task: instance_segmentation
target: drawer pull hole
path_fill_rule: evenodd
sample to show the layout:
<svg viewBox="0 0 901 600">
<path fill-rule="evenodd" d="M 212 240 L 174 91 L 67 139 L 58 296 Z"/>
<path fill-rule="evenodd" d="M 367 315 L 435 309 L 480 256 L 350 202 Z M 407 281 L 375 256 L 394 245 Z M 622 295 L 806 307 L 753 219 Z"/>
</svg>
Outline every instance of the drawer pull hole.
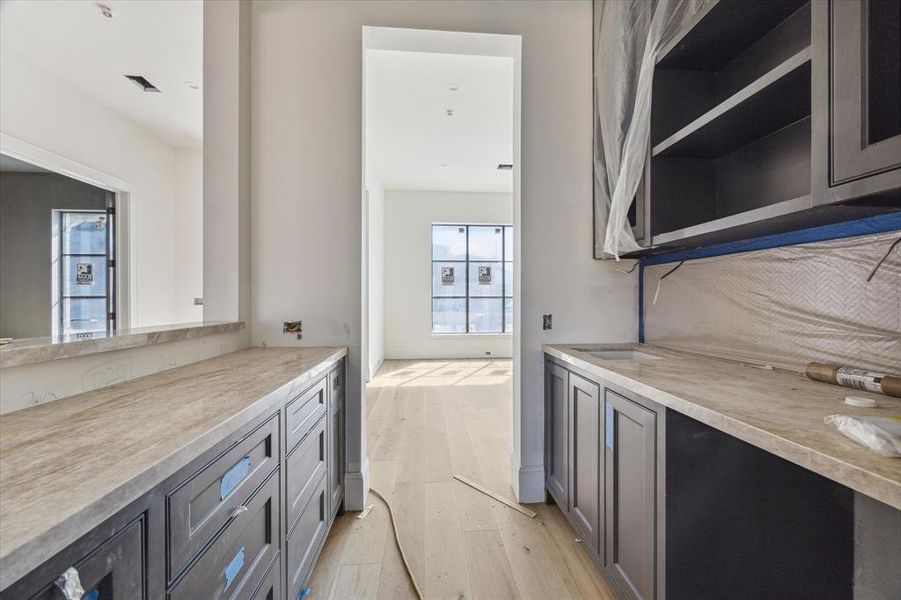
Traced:
<svg viewBox="0 0 901 600">
<path fill-rule="evenodd" d="M 70 567 L 56 579 L 55 584 L 62 592 L 66 600 L 82 600 L 83 596 L 85 592 L 80 581 L 80 576 L 78 571 L 75 567 Z"/>
</svg>

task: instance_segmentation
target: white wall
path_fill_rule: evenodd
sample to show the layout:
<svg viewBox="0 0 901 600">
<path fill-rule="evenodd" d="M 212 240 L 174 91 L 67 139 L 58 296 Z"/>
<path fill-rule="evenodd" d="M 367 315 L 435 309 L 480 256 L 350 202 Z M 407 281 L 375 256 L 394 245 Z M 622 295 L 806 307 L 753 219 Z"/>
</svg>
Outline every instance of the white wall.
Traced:
<svg viewBox="0 0 901 600">
<path fill-rule="evenodd" d="M 205 61 L 204 129 L 222 134 L 204 148 L 204 176 L 216 184 L 204 186 L 204 293 L 207 304 L 204 308 L 208 318 L 218 319 L 232 315 L 249 319 L 249 44 L 250 24 L 248 6 L 230 2 L 207 2 L 204 8 L 204 56 L 215 57 L 215 62 Z M 248 347 L 251 338 L 246 327 L 241 331 L 177 342 L 4 369 L 0 375 L 0 413 L 64 397 Z M 0 128 L 5 127 L 7 74 L 5 61 L 0 98 L 3 103 Z M 38 139 L 52 139 L 52 135 L 42 127 L 37 127 Z M 206 270 L 208 262 L 216 266 L 212 278 Z M 101 131 L 84 139 L 104 139 Z M 114 134 L 117 128 L 114 122 L 108 135 Z M 24 138 L 28 128 L 17 132 Z M 86 150 L 97 152 L 90 144 Z M 214 316 L 208 315 L 212 305 Z"/>
<path fill-rule="evenodd" d="M 362 71 L 361 26 L 372 25 L 515 34 L 523 35 L 522 64 L 521 214 L 517 214 L 522 241 L 521 372 L 521 406 L 514 409 L 514 487 L 522 500 L 535 501 L 542 499 L 543 425 L 543 342 L 634 341 L 637 329 L 637 278 L 616 272 L 616 264 L 592 261 L 592 73 L 592 9 L 589 0 L 574 2 L 314 2 L 266 2 L 253 4 L 252 66 L 253 120 L 252 246 L 254 287 L 252 330 L 254 344 L 292 345 L 299 343 L 281 334 L 281 320 L 292 314 L 304 319 L 304 344 L 342 344 L 350 346 L 348 377 L 348 479 L 365 477 L 365 399 L 360 396 L 361 359 Z M 541 313 L 554 313 L 554 331 L 541 331 Z M 358 500 L 349 485 L 349 507 Z"/>
<path fill-rule="evenodd" d="M 174 271 L 173 322 L 194 322 L 203 320 L 203 306 L 195 306 L 193 302 L 194 298 L 203 296 L 203 153 L 201 149 L 175 148 L 174 245 Z"/>
<path fill-rule="evenodd" d="M 127 182 L 132 185 L 129 251 L 132 258 L 130 318 L 132 326 L 146 326 L 176 322 L 174 307 L 176 230 L 173 226 L 176 202 L 176 150 L 130 120 L 105 107 L 8 47 L 3 47 L 0 57 L 3 84 L 0 88 L 0 132 Z"/>
<path fill-rule="evenodd" d="M 484 358 L 489 351 L 493 357 L 512 357 L 512 336 L 508 334 L 492 335 L 432 335 L 431 330 L 431 227 L 432 223 L 512 224 L 512 194 L 452 192 L 404 191 L 387 190 L 385 194 L 384 229 L 385 233 L 384 274 L 385 356 L 390 359 L 460 358 Z"/>
<path fill-rule="evenodd" d="M 369 378 L 374 377 L 385 358 L 386 353 L 385 332 L 385 209 L 384 189 L 378 175 L 371 170 L 367 170 L 369 181 L 367 186 L 368 216 L 367 256 L 369 276 L 367 280 L 369 297 L 368 308 L 368 336 L 369 349 L 368 356 Z"/>
</svg>

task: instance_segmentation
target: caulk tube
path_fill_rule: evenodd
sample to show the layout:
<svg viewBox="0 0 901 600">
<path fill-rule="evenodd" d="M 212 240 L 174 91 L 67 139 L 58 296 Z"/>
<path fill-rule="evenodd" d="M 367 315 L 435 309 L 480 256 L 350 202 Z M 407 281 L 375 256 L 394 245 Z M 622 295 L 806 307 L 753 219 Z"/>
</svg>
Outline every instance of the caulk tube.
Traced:
<svg viewBox="0 0 901 600">
<path fill-rule="evenodd" d="M 898 397 L 901 397 L 901 377 L 849 367 L 812 362 L 807 365 L 806 374 L 810 379 L 860 390 Z"/>
</svg>

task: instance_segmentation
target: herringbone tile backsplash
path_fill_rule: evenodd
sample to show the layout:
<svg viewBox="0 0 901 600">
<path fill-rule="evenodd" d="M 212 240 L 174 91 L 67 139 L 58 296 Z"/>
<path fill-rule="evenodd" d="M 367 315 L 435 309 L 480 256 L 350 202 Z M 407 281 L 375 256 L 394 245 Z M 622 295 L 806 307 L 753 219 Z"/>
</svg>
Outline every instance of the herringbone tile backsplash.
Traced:
<svg viewBox="0 0 901 600">
<path fill-rule="evenodd" d="M 870 282 L 865 281 L 871 270 L 901 233 L 898 231 L 689 261 L 661 282 L 656 306 L 652 302 L 659 277 L 676 265 L 672 263 L 645 268 L 645 340 L 651 343 L 798 370 L 811 361 L 853 365 L 891 373 L 901 373 L 901 245 L 897 246 Z"/>
</svg>

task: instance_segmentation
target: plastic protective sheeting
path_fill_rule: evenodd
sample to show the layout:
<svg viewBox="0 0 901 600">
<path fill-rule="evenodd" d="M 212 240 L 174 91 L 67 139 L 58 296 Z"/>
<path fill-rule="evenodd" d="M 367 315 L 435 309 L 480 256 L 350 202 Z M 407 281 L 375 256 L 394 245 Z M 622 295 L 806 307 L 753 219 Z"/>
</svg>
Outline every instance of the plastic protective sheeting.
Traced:
<svg viewBox="0 0 901 600">
<path fill-rule="evenodd" d="M 892 374 L 901 374 L 901 245 L 886 255 L 892 243 L 901 236 L 901 230 L 687 261 L 662 282 L 656 306 L 651 298 L 660 278 L 678 263 L 647 266 L 644 271 L 645 340 L 649 343 L 804 372 L 808 362 L 844 365 Z M 871 279 L 866 281 L 875 266 L 882 257 L 886 258 Z M 836 394 L 845 395 L 846 389 L 836 387 Z"/>
<path fill-rule="evenodd" d="M 620 254 L 639 249 L 628 221 L 628 213 L 641 180 L 649 147 L 651 95 L 654 67 L 659 52 L 667 45 L 704 3 L 700 0 L 628 0 L 616 1 L 594 0 L 594 64 L 595 110 L 594 175 L 595 257 L 612 256 L 618 259 Z"/>
</svg>

